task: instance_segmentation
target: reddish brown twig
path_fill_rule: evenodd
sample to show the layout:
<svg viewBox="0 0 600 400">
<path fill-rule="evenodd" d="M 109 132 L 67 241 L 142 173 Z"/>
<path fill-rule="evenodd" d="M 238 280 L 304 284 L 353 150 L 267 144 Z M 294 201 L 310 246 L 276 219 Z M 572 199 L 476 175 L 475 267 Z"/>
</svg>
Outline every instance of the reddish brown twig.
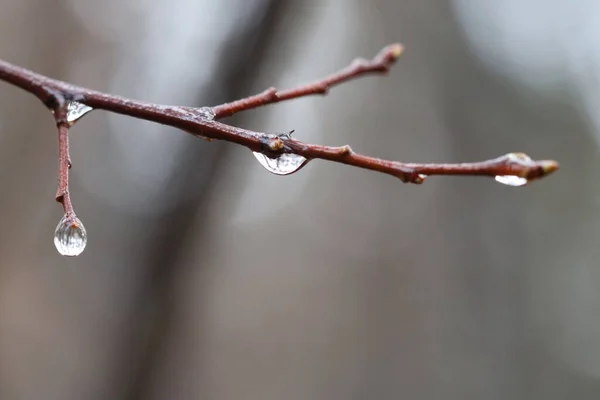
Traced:
<svg viewBox="0 0 600 400">
<path fill-rule="evenodd" d="M 485 161 L 469 163 L 405 163 L 374 158 L 355 153 L 350 146 L 333 147 L 316 145 L 308 145 L 299 141 L 283 138 L 285 152 L 301 155 L 309 159 L 321 159 L 338 162 L 391 175 L 407 183 L 422 184 L 427 177 L 437 175 L 459 175 L 501 177 L 508 176 L 516 178 L 522 178 L 521 183 L 517 180 L 512 186 L 521 186 L 532 181 L 540 179 L 557 170 L 559 166 L 557 162 L 552 160 L 535 161 L 523 153 L 510 153 L 497 158 Z"/>
<path fill-rule="evenodd" d="M 389 69 L 396 61 L 403 52 L 403 47 L 399 44 L 386 45 L 372 60 L 368 60 L 360 58 L 355 60 L 347 67 L 322 79 L 290 89 L 279 91 L 273 87 L 267 89 L 259 94 L 235 101 L 216 106 L 212 108 L 216 119 L 227 117 L 239 112 L 263 106 L 269 104 L 311 95 L 326 95 L 332 87 L 358 77 L 374 73 L 387 73 Z"/>
<path fill-rule="evenodd" d="M 70 217 L 75 215 L 70 196 L 68 181 L 68 175 L 71 164 L 69 149 L 69 124 L 67 121 L 67 106 L 63 101 L 54 108 L 53 112 L 56 122 L 58 133 L 59 151 L 58 186 L 56 196 L 56 201 L 62 203 L 65 215 Z"/>
<path fill-rule="evenodd" d="M 55 115 L 59 132 L 60 151 L 58 200 L 63 204 L 66 212 L 73 212 L 69 196 L 68 179 L 69 156 L 68 151 L 68 128 L 73 121 L 64 122 L 65 104 L 76 102 L 97 109 L 101 109 L 175 127 L 199 137 L 228 141 L 242 145 L 256 152 L 261 152 L 271 158 L 276 159 L 284 154 L 294 154 L 309 159 L 322 159 L 346 164 L 395 176 L 405 182 L 422 183 L 425 177 L 433 175 L 474 175 L 496 177 L 512 177 L 514 180 L 499 179 L 504 183 L 517 186 L 545 176 L 559 168 L 555 161 L 534 161 L 519 152 L 482 162 L 453 164 L 422 164 L 383 160 L 355 153 L 349 146 L 331 147 L 305 143 L 291 138 L 288 134 L 276 135 L 251 131 L 216 121 L 220 118 L 242 111 L 268 104 L 314 94 L 325 94 L 330 87 L 369 73 L 385 73 L 401 54 L 402 47 L 398 44 L 387 46 L 372 60 L 358 60 L 339 72 L 307 85 L 279 92 L 274 89 L 270 89 L 260 94 L 219 106 L 197 108 L 181 106 L 158 105 L 111 95 L 56 80 L 0 60 L 0 79 L 16 86 L 37 96 Z"/>
</svg>

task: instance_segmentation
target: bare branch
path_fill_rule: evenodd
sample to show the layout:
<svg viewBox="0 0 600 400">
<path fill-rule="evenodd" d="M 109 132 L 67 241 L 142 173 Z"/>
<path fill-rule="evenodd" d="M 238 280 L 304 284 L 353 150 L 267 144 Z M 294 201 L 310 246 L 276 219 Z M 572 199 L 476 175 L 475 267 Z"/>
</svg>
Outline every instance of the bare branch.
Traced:
<svg viewBox="0 0 600 400">
<path fill-rule="evenodd" d="M 74 211 L 70 197 L 68 178 L 68 175 L 71 164 L 69 149 L 69 124 L 67 120 L 67 105 L 62 101 L 53 111 L 56 122 L 58 132 L 59 152 L 58 185 L 56 196 L 56 201 L 63 205 L 65 215 L 69 216 L 74 215 Z"/>
<path fill-rule="evenodd" d="M 515 186 L 519 186 L 548 175 L 558 169 L 558 163 L 550 160 L 534 161 L 522 153 L 513 153 L 491 160 L 474 163 L 444 164 L 418 164 L 384 160 L 355 153 L 349 146 L 331 147 L 305 143 L 291 138 L 289 134 L 276 135 L 248 130 L 223 123 L 215 120 L 245 110 L 253 109 L 268 104 L 310 95 L 327 93 L 328 89 L 351 79 L 373 73 L 385 73 L 401 54 L 402 46 L 395 44 L 386 47 L 372 60 L 357 60 L 344 69 L 325 78 L 303 86 L 282 91 L 270 89 L 260 94 L 214 107 L 195 107 L 159 105 L 120 97 L 88 89 L 50 78 L 0 60 L 0 79 L 35 95 L 50 109 L 54 111 L 57 118 L 66 103 L 75 102 L 97 109 L 101 109 L 178 128 L 198 137 L 228 141 L 244 146 L 255 152 L 259 152 L 272 159 L 277 159 L 285 154 L 312 159 L 322 159 L 389 174 L 405 182 L 422 183 L 427 176 L 438 175 L 463 175 L 496 177 L 499 182 Z M 62 202 L 66 212 L 72 210 L 68 193 L 68 141 L 68 125 L 61 124 L 58 120 L 60 150 L 59 187 L 57 200 Z"/>
<path fill-rule="evenodd" d="M 312 95 L 326 95 L 331 87 L 368 74 L 378 73 L 383 74 L 388 72 L 390 67 L 393 65 L 403 52 L 403 47 L 399 44 L 386 45 L 372 60 L 368 60 L 360 58 L 355 60 L 347 67 L 337 72 L 326 77 L 308 84 L 302 85 L 295 88 L 279 91 L 276 88 L 272 87 L 256 95 L 232 102 L 212 107 L 216 119 L 220 119 L 234 114 L 243 111 L 263 106 L 269 104 Z"/>
<path fill-rule="evenodd" d="M 346 164 L 383 173 L 394 176 L 406 183 L 422 184 L 427 177 L 437 175 L 460 175 L 498 177 L 510 177 L 514 179 L 505 181 L 496 179 L 500 182 L 512 186 L 522 186 L 532 181 L 540 179 L 550 174 L 559 168 L 558 162 L 551 160 L 534 161 L 524 153 L 510 153 L 500 157 L 486 161 L 470 163 L 405 163 L 374 158 L 355 153 L 350 146 L 333 147 L 316 145 L 308 145 L 302 142 L 287 138 L 284 142 L 284 148 L 291 153 L 301 155 L 309 159 L 322 159 Z"/>
</svg>

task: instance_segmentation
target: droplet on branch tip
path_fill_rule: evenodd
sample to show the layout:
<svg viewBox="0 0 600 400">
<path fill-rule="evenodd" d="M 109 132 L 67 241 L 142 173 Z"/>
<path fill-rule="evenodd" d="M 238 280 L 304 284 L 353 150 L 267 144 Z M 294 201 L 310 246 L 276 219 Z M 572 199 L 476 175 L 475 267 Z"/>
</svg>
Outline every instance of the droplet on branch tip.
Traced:
<svg viewBox="0 0 600 400">
<path fill-rule="evenodd" d="M 64 215 L 59 222 L 54 233 L 54 243 L 58 252 L 64 256 L 79 256 L 84 250 L 87 243 L 87 234 L 84 226 L 80 220 L 74 215 Z"/>
<path fill-rule="evenodd" d="M 526 185 L 529 181 L 527 179 L 522 177 L 511 175 L 504 175 L 502 176 L 495 176 L 495 179 L 498 183 L 509 186 L 517 187 Z"/>
</svg>

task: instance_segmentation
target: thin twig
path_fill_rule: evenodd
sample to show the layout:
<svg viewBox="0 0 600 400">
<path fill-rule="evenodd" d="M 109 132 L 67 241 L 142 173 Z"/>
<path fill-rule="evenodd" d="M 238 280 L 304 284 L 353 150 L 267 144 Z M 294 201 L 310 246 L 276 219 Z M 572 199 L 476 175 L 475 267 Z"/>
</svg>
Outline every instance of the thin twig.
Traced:
<svg viewBox="0 0 600 400">
<path fill-rule="evenodd" d="M 322 79 L 290 89 L 279 91 L 273 87 L 267 89 L 259 94 L 235 101 L 217 106 L 212 108 L 216 119 L 230 116 L 236 113 L 270 104 L 292 99 L 313 95 L 326 95 L 331 87 L 368 74 L 378 73 L 383 74 L 388 72 L 390 67 L 394 64 L 403 52 L 403 47 L 399 44 L 393 44 L 385 47 L 371 60 L 361 59 L 356 59 L 347 67 Z"/>
<path fill-rule="evenodd" d="M 322 159 L 389 174 L 405 182 L 420 183 L 429 175 L 510 176 L 530 181 L 542 178 L 558 169 L 558 163 L 550 160 L 534 161 L 520 153 L 513 153 L 491 160 L 473 163 L 447 164 L 422 164 L 383 160 L 355 153 L 349 146 L 333 147 L 305 143 L 291 138 L 289 134 L 276 135 L 248 130 L 223 123 L 215 120 L 245 110 L 253 109 L 268 104 L 315 94 L 326 94 L 329 88 L 357 77 L 372 73 L 385 73 L 401 54 L 402 46 L 395 44 L 386 47 L 371 60 L 358 60 L 339 72 L 309 84 L 279 92 L 275 89 L 270 89 L 260 94 L 214 107 L 193 107 L 160 105 L 129 99 L 92 90 L 47 77 L 4 61 L 0 60 L 0 79 L 35 95 L 51 110 L 63 109 L 58 106 L 70 102 L 77 102 L 96 109 L 101 109 L 178 128 L 198 137 L 222 140 L 242 145 L 256 152 L 261 152 L 271 158 L 277 158 L 284 154 L 294 154 L 309 159 Z M 61 152 L 57 200 L 62 201 L 65 211 L 71 210 L 68 188 L 68 138 L 68 125 L 61 125 L 57 119 Z"/>
<path fill-rule="evenodd" d="M 58 186 L 55 200 L 63 205 L 65 216 L 74 217 L 75 215 L 70 196 L 68 178 L 69 171 L 71 164 L 69 149 L 69 124 L 67 120 L 67 106 L 63 101 L 61 104 L 57 105 L 53 111 L 56 122 L 58 133 L 59 151 Z"/>
<path fill-rule="evenodd" d="M 350 146 L 333 147 L 316 145 L 308 145 L 302 142 L 283 137 L 285 152 L 300 155 L 308 159 L 322 159 L 342 163 L 391 175 L 407 183 L 422 184 L 427 177 L 437 175 L 461 175 L 494 177 L 501 176 L 511 176 L 524 179 L 523 184 L 542 178 L 557 170 L 559 166 L 557 162 L 552 160 L 533 161 L 523 153 L 510 153 L 494 159 L 479 162 L 467 163 L 405 163 L 380 159 L 355 153 Z"/>
</svg>

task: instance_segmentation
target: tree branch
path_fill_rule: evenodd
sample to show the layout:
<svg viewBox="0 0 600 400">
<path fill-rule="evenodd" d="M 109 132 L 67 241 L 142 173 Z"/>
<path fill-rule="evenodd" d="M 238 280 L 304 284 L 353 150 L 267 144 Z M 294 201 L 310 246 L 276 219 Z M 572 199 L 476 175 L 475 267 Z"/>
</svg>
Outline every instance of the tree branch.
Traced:
<svg viewBox="0 0 600 400">
<path fill-rule="evenodd" d="M 534 161 L 522 153 L 513 153 L 484 162 L 451 164 L 422 164 L 383 160 L 355 153 L 349 146 L 333 147 L 305 143 L 292 138 L 290 134 L 271 134 L 244 129 L 216 121 L 221 118 L 268 104 L 316 94 L 326 94 L 329 88 L 365 74 L 386 73 L 402 52 L 402 45 L 396 44 L 386 47 L 371 60 L 358 59 L 344 69 L 323 79 L 295 88 L 281 91 L 271 88 L 257 95 L 213 107 L 195 107 L 160 105 L 120 97 L 88 89 L 44 76 L 18 66 L 0 60 L 0 79 L 35 95 L 50 109 L 54 111 L 59 131 L 60 154 L 59 187 L 56 200 L 62 201 L 65 211 L 72 211 L 68 189 L 67 170 L 65 162 L 68 158 L 68 125 L 76 122 L 78 117 L 66 124 L 60 110 L 64 110 L 64 104 L 81 104 L 97 109 L 101 109 L 178 128 L 198 137 L 228 141 L 244 146 L 273 160 L 292 156 L 305 158 L 291 173 L 299 169 L 312 159 L 322 159 L 389 174 L 405 182 L 421 184 L 428 175 L 467 175 L 496 177 L 499 182 L 515 186 L 519 186 L 543 177 L 558 169 L 558 163 L 550 160 Z"/>
<path fill-rule="evenodd" d="M 54 115 L 57 122 L 59 149 L 58 187 L 56 197 L 56 201 L 62 203 L 65 215 L 70 216 L 74 216 L 74 211 L 70 197 L 68 182 L 68 175 L 71 164 L 69 149 L 69 124 L 67 121 L 67 108 L 63 103 L 54 110 Z"/>
<path fill-rule="evenodd" d="M 385 74 L 396 61 L 403 52 L 403 47 L 399 44 L 386 45 L 372 60 L 368 60 L 360 58 L 355 60 L 347 67 L 322 79 L 291 89 L 280 91 L 273 87 L 267 89 L 261 93 L 229 103 L 226 103 L 212 108 L 216 119 L 227 117 L 239 112 L 263 106 L 269 104 L 311 95 L 326 95 L 332 87 L 364 75 L 376 73 Z"/>
</svg>

